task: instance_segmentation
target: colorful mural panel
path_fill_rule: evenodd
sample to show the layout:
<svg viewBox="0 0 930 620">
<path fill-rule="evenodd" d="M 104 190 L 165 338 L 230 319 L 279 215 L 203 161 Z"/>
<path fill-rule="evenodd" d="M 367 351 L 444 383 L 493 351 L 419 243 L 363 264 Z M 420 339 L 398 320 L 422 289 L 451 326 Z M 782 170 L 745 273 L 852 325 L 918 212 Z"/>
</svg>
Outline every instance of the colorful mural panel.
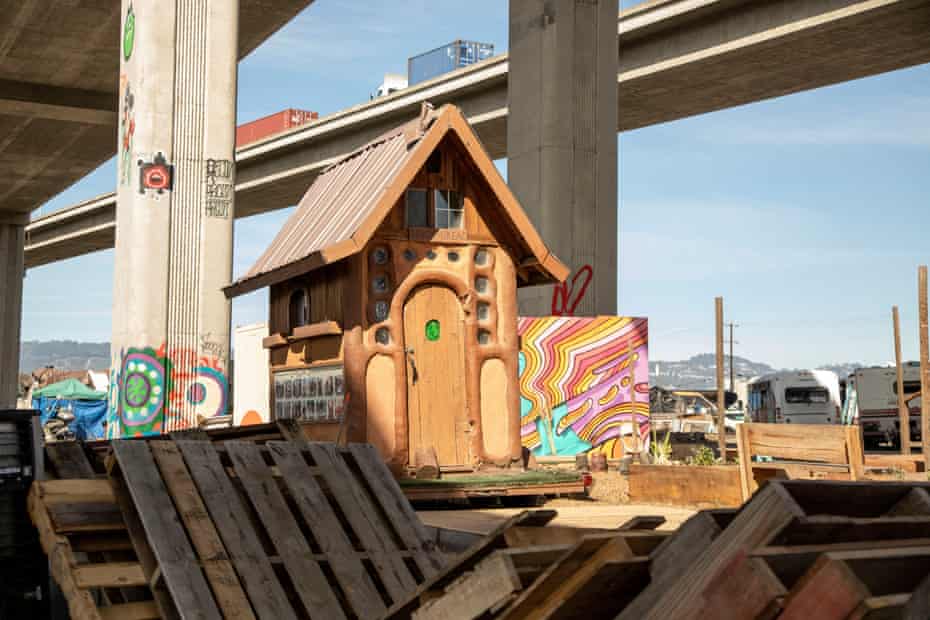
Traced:
<svg viewBox="0 0 930 620">
<path fill-rule="evenodd" d="M 590 318 L 546 317 L 519 319 L 520 350 L 521 437 L 523 445 L 537 455 L 571 455 L 591 451 L 604 452 L 610 459 L 622 456 L 625 443 L 632 448 L 635 429 L 639 431 L 640 445 L 646 450 L 649 439 L 648 319 L 606 316 Z"/>
<path fill-rule="evenodd" d="M 158 348 L 130 348 L 122 352 L 111 370 L 109 405 L 106 434 L 108 438 L 132 437 L 180 430 L 196 427 L 207 418 L 226 415 L 229 398 L 229 387 L 223 360 L 188 349 L 169 349 L 163 344 Z"/>
</svg>

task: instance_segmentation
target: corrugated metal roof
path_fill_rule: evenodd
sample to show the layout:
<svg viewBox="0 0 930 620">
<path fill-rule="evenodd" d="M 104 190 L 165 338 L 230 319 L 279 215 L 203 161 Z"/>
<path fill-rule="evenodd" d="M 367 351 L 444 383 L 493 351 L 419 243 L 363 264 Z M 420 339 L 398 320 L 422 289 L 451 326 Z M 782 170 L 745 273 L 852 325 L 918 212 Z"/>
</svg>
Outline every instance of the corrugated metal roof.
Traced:
<svg viewBox="0 0 930 620">
<path fill-rule="evenodd" d="M 298 207 L 260 258 L 237 283 L 243 282 L 271 272 L 308 257 L 333 245 L 350 239 L 379 202 L 383 193 L 414 151 L 413 146 L 423 134 L 422 128 L 432 122 L 436 116 L 432 113 L 424 122 L 417 118 L 388 132 L 336 162 L 319 175 L 299 203 Z"/>
</svg>

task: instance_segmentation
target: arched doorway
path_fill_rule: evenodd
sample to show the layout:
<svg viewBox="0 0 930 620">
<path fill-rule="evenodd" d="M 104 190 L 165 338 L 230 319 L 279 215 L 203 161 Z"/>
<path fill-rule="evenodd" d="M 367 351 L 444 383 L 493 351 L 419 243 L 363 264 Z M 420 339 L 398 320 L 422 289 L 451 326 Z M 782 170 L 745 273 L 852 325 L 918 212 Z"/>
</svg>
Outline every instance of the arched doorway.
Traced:
<svg viewBox="0 0 930 620">
<path fill-rule="evenodd" d="M 411 463 L 420 449 L 434 448 L 440 465 L 445 466 L 465 465 L 469 462 L 466 429 L 466 419 L 464 315 L 459 300 L 453 291 L 441 285 L 427 285 L 416 288 L 406 300 L 404 307 L 404 339 L 406 349 L 408 444 Z"/>
</svg>

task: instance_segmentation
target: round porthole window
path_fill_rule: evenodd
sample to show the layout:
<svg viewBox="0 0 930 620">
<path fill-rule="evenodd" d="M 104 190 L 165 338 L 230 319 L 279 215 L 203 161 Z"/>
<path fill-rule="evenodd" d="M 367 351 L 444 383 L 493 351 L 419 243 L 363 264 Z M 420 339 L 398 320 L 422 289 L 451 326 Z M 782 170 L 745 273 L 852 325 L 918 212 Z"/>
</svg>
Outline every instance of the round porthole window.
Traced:
<svg viewBox="0 0 930 620">
<path fill-rule="evenodd" d="M 427 340 L 433 342 L 440 340 L 440 321 L 433 319 L 428 321 L 425 326 L 425 335 Z"/>
<path fill-rule="evenodd" d="M 408 261 L 414 261 L 417 256 L 415 251 L 410 248 L 406 248 L 403 253 L 404 258 Z"/>
<path fill-rule="evenodd" d="M 475 280 L 475 289 L 480 293 L 486 293 L 489 287 L 489 283 L 488 278 L 484 277 L 477 277 Z"/>
<path fill-rule="evenodd" d="M 375 294 L 382 294 L 387 292 L 389 288 L 389 283 L 388 279 L 386 275 L 376 275 L 372 280 L 372 292 Z"/>
<path fill-rule="evenodd" d="M 484 345 L 488 344 L 490 341 L 490 331 L 482 329 L 478 331 L 477 338 L 479 344 Z"/>
<path fill-rule="evenodd" d="M 379 344 L 384 345 L 388 345 L 390 342 L 390 333 L 387 327 L 381 327 L 376 330 L 375 335 L 375 341 Z"/>
<path fill-rule="evenodd" d="M 376 247 L 372 252 L 372 259 L 375 264 L 381 265 L 385 264 L 388 260 L 388 252 L 386 248 L 382 247 Z"/>
<path fill-rule="evenodd" d="M 437 256 L 436 252 L 432 250 L 428 250 L 426 253 L 426 257 L 431 260 L 434 260 Z"/>
<path fill-rule="evenodd" d="M 447 257 L 450 262 L 456 262 L 458 261 L 460 257 L 459 253 L 454 251 L 450 251 L 449 253 L 448 251 Z"/>
<path fill-rule="evenodd" d="M 485 321 L 489 319 L 490 313 L 490 306 L 487 302 L 482 302 L 477 304 L 477 316 L 479 321 Z"/>
<path fill-rule="evenodd" d="M 374 313 L 376 321 L 380 322 L 385 320 L 388 318 L 389 308 L 389 304 L 385 301 L 379 301 L 374 304 Z"/>
<path fill-rule="evenodd" d="M 474 260 L 476 264 L 482 266 L 488 264 L 488 254 L 487 250 L 480 249 L 476 251 Z"/>
</svg>

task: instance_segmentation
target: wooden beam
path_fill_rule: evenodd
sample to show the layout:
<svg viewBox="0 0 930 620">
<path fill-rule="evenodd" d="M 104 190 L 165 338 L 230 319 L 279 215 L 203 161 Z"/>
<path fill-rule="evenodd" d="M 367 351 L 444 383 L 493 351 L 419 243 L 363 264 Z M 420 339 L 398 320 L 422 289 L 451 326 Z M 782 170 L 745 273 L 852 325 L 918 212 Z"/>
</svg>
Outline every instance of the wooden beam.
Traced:
<svg viewBox="0 0 930 620">
<path fill-rule="evenodd" d="M 723 383 L 724 379 L 723 309 L 723 297 L 716 297 L 715 302 L 716 344 L 716 371 L 717 393 L 717 431 L 720 457 L 724 463 L 726 458 L 725 400 Z"/>
<path fill-rule="evenodd" d="M 893 306 L 892 311 L 894 339 L 896 370 L 897 401 L 899 416 L 899 438 L 901 454 L 911 454 L 911 449 L 909 415 L 909 410 L 904 392 L 902 359 L 900 333 L 900 323 L 898 306 Z"/>
<path fill-rule="evenodd" d="M 930 360 L 930 341 L 928 341 L 928 301 L 927 278 L 927 266 L 923 265 L 918 268 L 918 303 L 919 325 L 920 356 L 921 396 L 921 439 L 923 446 L 922 452 L 925 465 L 925 471 L 930 471 L 930 450 L 926 449 L 930 435 Z"/>
</svg>

